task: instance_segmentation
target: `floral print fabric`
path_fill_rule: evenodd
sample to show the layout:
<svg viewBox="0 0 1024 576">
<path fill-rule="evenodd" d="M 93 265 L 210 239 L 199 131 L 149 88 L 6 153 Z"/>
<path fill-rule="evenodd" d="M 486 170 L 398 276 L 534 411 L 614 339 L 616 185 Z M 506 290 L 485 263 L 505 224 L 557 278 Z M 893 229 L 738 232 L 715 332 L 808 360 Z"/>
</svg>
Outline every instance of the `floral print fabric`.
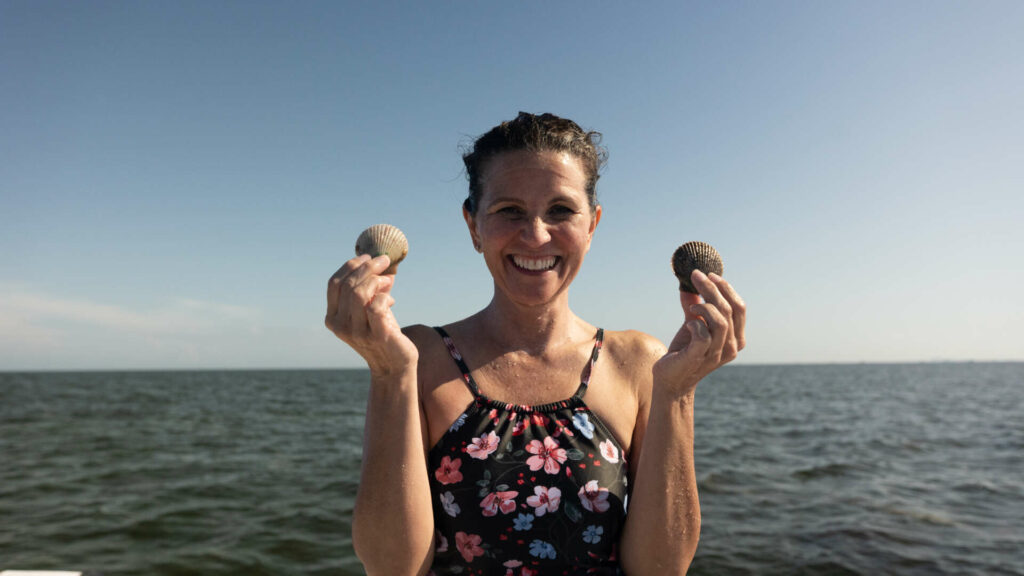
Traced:
<svg viewBox="0 0 1024 576">
<path fill-rule="evenodd" d="M 589 376 L 601 348 L 603 331 L 598 331 L 590 364 L 586 366 L 578 392 L 570 399 L 541 406 L 518 406 L 488 399 L 481 394 L 449 336 L 438 328 L 475 399 L 428 454 L 436 533 L 436 548 L 432 576 L 463 575 L 530 576 L 567 575 L 618 575 L 617 544 L 626 513 L 628 486 L 626 460 L 620 446 L 604 425 L 582 402 Z"/>
</svg>

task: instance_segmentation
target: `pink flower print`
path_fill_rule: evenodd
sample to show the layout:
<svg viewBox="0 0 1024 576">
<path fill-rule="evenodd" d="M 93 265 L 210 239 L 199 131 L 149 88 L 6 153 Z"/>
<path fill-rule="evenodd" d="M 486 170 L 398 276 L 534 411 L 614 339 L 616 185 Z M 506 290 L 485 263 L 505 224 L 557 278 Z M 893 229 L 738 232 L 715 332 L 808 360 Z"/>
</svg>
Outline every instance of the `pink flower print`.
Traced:
<svg viewBox="0 0 1024 576">
<path fill-rule="evenodd" d="M 541 486 L 536 486 L 534 490 L 536 495 L 531 496 L 526 499 L 527 504 L 533 507 L 535 515 L 539 517 L 544 515 L 548 512 L 556 512 L 559 506 L 561 494 L 560 489 L 553 487 L 550 488 Z"/>
<path fill-rule="evenodd" d="M 608 462 L 614 464 L 619 462 L 619 453 L 617 447 L 613 444 L 611 440 L 605 440 L 599 444 L 599 448 L 602 455 Z"/>
<path fill-rule="evenodd" d="M 566 450 L 559 447 L 558 442 L 549 436 L 544 438 L 543 444 L 538 440 L 532 440 L 526 447 L 526 451 L 534 455 L 527 459 L 527 463 L 532 471 L 536 471 L 542 468 L 549 474 L 557 474 L 560 469 L 560 465 L 566 461 L 567 457 Z"/>
<path fill-rule="evenodd" d="M 545 428 L 547 425 L 550 419 L 549 417 L 543 414 L 537 413 L 531 413 L 530 418 L 530 423 L 538 427 Z"/>
<path fill-rule="evenodd" d="M 586 510 L 594 512 L 604 512 L 608 510 L 610 506 L 607 500 L 609 495 L 607 488 L 599 488 L 597 480 L 591 480 L 580 489 L 578 494 L 582 505 Z"/>
<path fill-rule="evenodd" d="M 517 436 L 522 435 L 525 430 L 527 423 L 527 419 L 523 419 L 516 421 L 514 425 L 512 430 L 513 436 Z"/>
<path fill-rule="evenodd" d="M 502 491 L 500 492 L 490 492 L 481 502 L 482 514 L 487 517 L 495 516 L 499 510 L 504 514 L 508 514 L 512 512 L 516 509 L 516 504 L 514 500 L 519 494 L 515 491 Z"/>
<path fill-rule="evenodd" d="M 561 419 L 555 419 L 555 430 L 552 435 L 555 437 L 557 437 L 564 433 L 569 437 L 575 436 L 574 434 L 568 426 L 568 421 Z"/>
<path fill-rule="evenodd" d="M 456 483 L 463 480 L 463 476 L 459 469 L 461 466 L 461 459 L 457 458 L 453 460 L 448 456 L 444 456 L 440 466 L 435 472 L 435 478 L 444 485 Z"/>
<path fill-rule="evenodd" d="M 474 438 L 471 444 L 466 447 L 466 452 L 472 457 L 477 459 L 484 460 L 492 453 L 497 450 L 499 442 L 499 437 L 492 431 L 482 437 Z"/>
<path fill-rule="evenodd" d="M 482 541 L 482 537 L 475 534 L 470 534 L 460 531 L 456 533 L 456 547 L 467 563 L 472 562 L 474 558 L 484 554 L 484 550 L 480 545 Z"/>
<path fill-rule="evenodd" d="M 529 567 L 523 566 L 521 570 L 520 576 L 539 576 L 539 571 L 531 569 Z"/>
</svg>

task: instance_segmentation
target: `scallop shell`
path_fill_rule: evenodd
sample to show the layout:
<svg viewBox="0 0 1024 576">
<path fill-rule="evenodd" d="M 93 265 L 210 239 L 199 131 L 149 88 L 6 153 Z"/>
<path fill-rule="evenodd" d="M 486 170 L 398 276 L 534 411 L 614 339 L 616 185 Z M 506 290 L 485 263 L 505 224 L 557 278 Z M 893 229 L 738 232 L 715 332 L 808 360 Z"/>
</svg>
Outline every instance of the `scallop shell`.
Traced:
<svg viewBox="0 0 1024 576">
<path fill-rule="evenodd" d="M 722 275 L 724 269 L 721 257 L 714 247 L 704 242 L 692 241 L 684 244 L 677 249 L 673 255 L 672 260 L 673 271 L 680 281 L 680 290 L 695 294 L 699 293 L 690 281 L 690 275 L 694 269 L 699 269 L 706 274 L 711 273 Z"/>
<path fill-rule="evenodd" d="M 357 239 L 355 247 L 356 255 L 368 254 L 373 257 L 385 254 L 390 258 L 391 264 L 384 274 L 395 274 L 399 263 L 408 255 L 408 242 L 401 230 L 394 226 L 387 224 L 378 224 L 365 229 Z"/>
</svg>

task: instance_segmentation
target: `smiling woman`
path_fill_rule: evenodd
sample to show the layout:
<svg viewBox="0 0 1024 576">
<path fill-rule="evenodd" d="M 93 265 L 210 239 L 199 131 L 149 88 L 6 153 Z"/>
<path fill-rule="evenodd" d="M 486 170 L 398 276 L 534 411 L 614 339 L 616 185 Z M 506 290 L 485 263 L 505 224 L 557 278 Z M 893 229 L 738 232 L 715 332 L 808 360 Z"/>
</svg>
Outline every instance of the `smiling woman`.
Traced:
<svg viewBox="0 0 1024 576">
<path fill-rule="evenodd" d="M 691 279 L 699 294 L 679 294 L 686 320 L 668 349 L 654 338 L 636 331 L 606 331 L 576 316 L 569 307 L 569 288 L 581 268 L 603 212 L 596 198 L 597 173 L 605 157 L 598 135 L 558 116 L 522 114 L 482 135 L 465 157 L 470 192 L 462 208 L 472 245 L 481 253 L 493 279 L 493 298 L 483 310 L 443 327 L 410 326 L 401 331 L 391 311 L 394 276 L 385 273 L 390 259 L 363 255 L 347 262 L 329 281 L 326 326 L 365 358 L 371 373 L 361 477 L 353 518 L 353 544 L 368 574 L 509 574 L 520 576 L 543 574 L 683 574 L 694 556 L 701 524 L 693 462 L 693 394 L 699 380 L 734 357 L 744 345 L 745 306 L 724 279 L 696 271 Z"/>
<path fill-rule="evenodd" d="M 485 166 L 485 191 L 473 205 L 479 206 L 474 213 L 464 207 L 464 214 L 474 246 L 483 254 L 497 289 L 495 295 L 511 299 L 523 305 L 542 305 L 559 296 L 565 297 L 570 284 L 580 269 L 601 215 L 601 206 L 590 207 L 585 189 L 586 177 L 579 161 L 569 153 L 553 151 L 515 151 L 506 153 Z"/>
</svg>

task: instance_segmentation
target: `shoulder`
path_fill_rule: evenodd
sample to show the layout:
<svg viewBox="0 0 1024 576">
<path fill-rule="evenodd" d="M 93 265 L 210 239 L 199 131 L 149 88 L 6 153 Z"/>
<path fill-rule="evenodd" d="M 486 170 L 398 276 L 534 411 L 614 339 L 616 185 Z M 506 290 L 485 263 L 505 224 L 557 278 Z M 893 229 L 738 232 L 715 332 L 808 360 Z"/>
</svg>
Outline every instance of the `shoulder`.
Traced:
<svg viewBox="0 0 1024 576">
<path fill-rule="evenodd" d="M 405 326 L 402 330 L 403 334 L 407 336 L 416 346 L 420 354 L 419 365 L 421 370 L 425 367 L 437 362 L 439 358 L 447 356 L 447 349 L 440 335 L 434 328 L 421 324 Z"/>
<path fill-rule="evenodd" d="M 602 354 L 607 355 L 608 369 L 614 371 L 616 380 L 620 382 L 641 407 L 646 405 L 651 395 L 653 384 L 653 364 L 667 352 L 665 345 L 655 337 L 636 330 L 627 330 L 623 331 L 605 331 L 605 343 Z"/>
<path fill-rule="evenodd" d="M 415 345 L 419 353 L 417 373 L 422 392 L 428 392 L 447 381 L 458 378 L 459 374 L 458 370 L 452 359 L 447 346 L 437 331 L 429 326 L 418 324 L 404 327 L 402 331 Z"/>
<path fill-rule="evenodd" d="M 621 370 L 628 373 L 649 373 L 654 363 L 666 353 L 667 349 L 661 341 L 651 335 L 635 330 L 626 330 L 622 331 L 605 331 L 603 352 L 608 355 L 610 360 Z"/>
<path fill-rule="evenodd" d="M 420 348 L 422 353 L 422 346 L 430 345 L 435 340 L 440 341 L 439 334 L 432 328 L 422 324 L 416 324 L 403 327 L 402 332 Z"/>
</svg>

